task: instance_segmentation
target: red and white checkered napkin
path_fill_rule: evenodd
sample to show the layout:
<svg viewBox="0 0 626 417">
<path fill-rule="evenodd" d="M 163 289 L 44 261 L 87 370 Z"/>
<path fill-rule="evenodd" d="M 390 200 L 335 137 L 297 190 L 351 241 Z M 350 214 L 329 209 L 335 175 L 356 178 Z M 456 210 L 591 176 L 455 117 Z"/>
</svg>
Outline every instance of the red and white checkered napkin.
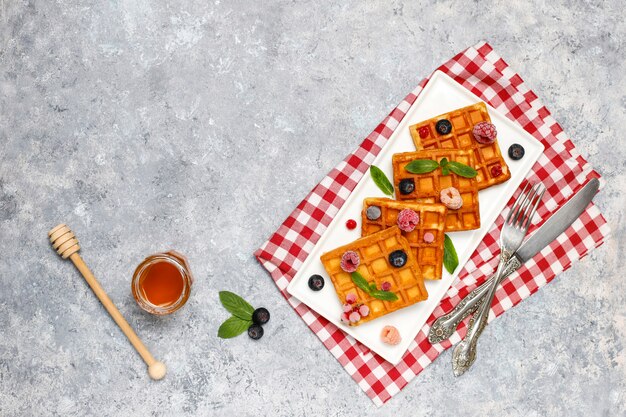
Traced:
<svg viewBox="0 0 626 417">
<path fill-rule="evenodd" d="M 435 318 L 448 311 L 494 271 L 497 261 L 499 231 L 503 221 L 502 215 L 492 227 L 441 302 L 397 366 L 388 363 L 286 292 L 286 287 L 331 221 L 427 83 L 427 78 L 418 85 L 364 141 L 361 146 L 328 174 L 297 207 L 272 236 L 255 254 L 260 263 L 268 270 L 281 292 L 306 323 L 371 399 L 380 406 L 401 390 L 443 351 L 459 341 L 466 334 L 466 322 L 462 323 L 451 339 L 432 346 L 427 339 L 428 331 Z M 545 146 L 545 151 L 534 166 L 527 180 L 541 182 L 548 188 L 538 214 L 542 221 L 532 227 L 537 227 L 592 177 L 600 177 L 576 151 L 575 147 L 535 94 L 526 86 L 521 78 L 493 50 L 489 44 L 483 42 L 462 52 L 438 68 L 519 124 Z M 602 244 L 611 231 L 596 206 L 592 204 L 570 228 L 553 243 L 503 282 L 496 295 L 489 319 L 493 319 L 532 294 L 594 248 Z"/>
</svg>

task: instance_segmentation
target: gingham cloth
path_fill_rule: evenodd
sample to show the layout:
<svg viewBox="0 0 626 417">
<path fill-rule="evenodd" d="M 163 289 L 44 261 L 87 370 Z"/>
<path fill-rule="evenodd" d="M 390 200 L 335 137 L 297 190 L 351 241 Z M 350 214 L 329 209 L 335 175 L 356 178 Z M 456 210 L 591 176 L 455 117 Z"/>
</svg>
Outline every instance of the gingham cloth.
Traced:
<svg viewBox="0 0 626 417">
<path fill-rule="evenodd" d="M 459 278 L 453 284 L 409 348 L 399 364 L 395 366 L 384 360 L 286 292 L 287 286 L 335 215 L 407 112 L 428 81 L 424 79 L 361 144 L 359 148 L 333 169 L 297 207 L 272 236 L 254 253 L 258 260 L 269 272 L 284 297 L 374 403 L 380 406 L 401 390 L 443 351 L 460 341 L 466 332 L 467 320 L 461 324 L 451 339 L 432 346 L 427 339 L 429 329 L 435 319 L 451 309 L 467 294 L 485 281 L 494 271 L 497 261 L 499 231 L 503 221 L 500 216 L 459 274 Z M 532 226 L 530 233 L 590 179 L 599 176 L 577 152 L 573 144 L 537 97 L 508 65 L 485 41 L 458 54 L 439 69 L 524 128 L 545 146 L 545 151 L 534 166 L 526 180 L 541 182 L 548 188 L 537 215 L 541 220 Z M 606 239 L 610 231 L 599 210 L 592 204 L 570 228 L 548 247 L 503 282 L 496 294 L 488 320 L 493 319 L 531 295 Z"/>
</svg>

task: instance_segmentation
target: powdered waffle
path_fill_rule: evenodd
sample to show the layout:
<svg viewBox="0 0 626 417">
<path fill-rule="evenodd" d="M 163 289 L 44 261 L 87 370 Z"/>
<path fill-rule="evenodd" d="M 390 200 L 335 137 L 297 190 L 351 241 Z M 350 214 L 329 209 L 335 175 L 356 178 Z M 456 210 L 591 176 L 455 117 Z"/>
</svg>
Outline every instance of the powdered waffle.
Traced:
<svg viewBox="0 0 626 417">
<path fill-rule="evenodd" d="M 431 280 L 441 279 L 442 273 L 444 242 L 444 232 L 447 209 L 443 204 L 434 204 L 392 200 L 385 198 L 366 198 L 363 203 L 362 220 L 362 236 L 366 236 L 397 225 L 397 215 L 406 208 L 415 211 L 419 216 L 419 223 L 413 231 L 409 232 L 402 231 L 402 235 L 407 239 L 423 274 L 424 279 Z M 366 211 L 369 206 L 376 206 L 380 208 L 381 214 L 379 218 L 373 221 L 367 218 Z M 429 243 L 424 241 L 424 233 L 431 233 L 435 239 Z"/>
<path fill-rule="evenodd" d="M 479 103 L 452 111 L 414 125 L 410 126 L 410 132 L 417 150 L 438 149 L 456 149 L 473 150 L 475 162 L 473 167 L 478 171 L 477 180 L 479 190 L 507 181 L 511 176 L 510 170 L 503 158 L 497 140 L 490 144 L 480 144 L 474 138 L 472 131 L 475 124 L 485 121 L 491 122 L 485 103 Z M 437 132 L 435 127 L 437 122 L 444 119 L 449 120 L 453 127 L 448 135 L 442 135 Z M 421 139 L 419 131 L 424 126 L 428 127 L 429 135 Z M 501 168 L 501 174 L 493 176 L 492 168 L 498 164 Z"/>
<path fill-rule="evenodd" d="M 351 293 L 356 295 L 356 304 L 363 304 L 368 306 L 370 311 L 368 316 L 362 317 L 360 321 L 351 325 L 358 325 L 426 299 L 428 296 L 421 271 L 407 240 L 402 237 L 399 227 L 392 227 L 362 238 L 324 254 L 320 258 L 333 283 L 341 304 L 346 303 L 346 296 Z M 340 265 L 342 256 L 347 251 L 354 251 L 359 255 L 360 263 L 357 270 L 369 284 L 375 283 L 377 289 L 381 290 L 383 282 L 389 282 L 391 286 L 390 291 L 397 295 L 398 301 L 384 301 L 374 298 L 357 287 L 352 280 L 351 274 L 343 271 Z M 390 265 L 388 258 L 392 252 L 401 249 L 407 254 L 407 263 L 402 267 L 398 268 Z"/>
<path fill-rule="evenodd" d="M 480 219 L 477 182 L 475 178 L 468 179 L 457 175 L 451 172 L 447 175 L 443 175 L 441 168 L 436 168 L 433 172 L 422 174 L 413 174 L 405 170 L 405 166 L 410 162 L 417 159 L 429 159 L 439 162 L 444 157 L 451 161 L 455 161 L 470 166 L 474 165 L 473 155 L 472 151 L 445 149 L 433 149 L 415 152 L 394 154 L 393 161 L 394 184 L 397 200 L 410 200 L 427 203 L 440 203 L 440 190 L 450 187 L 455 187 L 461 195 L 463 202 L 463 206 L 456 210 L 448 209 L 445 224 L 445 231 L 458 231 L 478 229 L 480 225 Z M 415 186 L 414 191 L 408 194 L 401 194 L 399 184 L 402 179 L 413 179 Z"/>
</svg>

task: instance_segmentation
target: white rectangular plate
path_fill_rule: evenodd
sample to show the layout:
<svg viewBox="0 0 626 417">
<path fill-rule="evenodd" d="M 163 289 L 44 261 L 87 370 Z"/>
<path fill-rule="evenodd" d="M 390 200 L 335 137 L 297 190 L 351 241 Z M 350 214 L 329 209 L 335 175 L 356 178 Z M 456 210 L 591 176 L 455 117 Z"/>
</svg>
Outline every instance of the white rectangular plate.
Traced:
<svg viewBox="0 0 626 417">
<path fill-rule="evenodd" d="M 455 279 L 458 273 L 487 233 L 506 204 L 544 150 L 544 146 L 519 126 L 487 104 L 489 114 L 497 129 L 500 147 L 513 176 L 506 182 L 479 192 L 481 228 L 477 230 L 449 233 L 459 256 L 459 265 L 453 274 L 449 274 L 444 267 L 442 280 L 425 282 L 429 296 L 427 300 L 355 327 L 344 326 L 339 321 L 342 311 L 340 302 L 335 292 L 333 285 L 320 260 L 320 256 L 326 252 L 360 238 L 362 201 L 368 197 L 385 197 L 372 180 L 370 174 L 366 173 L 321 237 L 287 288 L 288 292 L 392 364 L 397 364 Z M 409 126 L 451 110 L 467 106 L 482 100 L 443 73 L 437 70 L 373 163 L 384 171 L 393 183 L 392 155 L 396 153 L 416 151 L 409 130 Z M 393 325 L 400 331 L 402 342 L 392 347 L 380 341 L 380 332 L 385 325 Z M 321 274 L 327 282 L 321 291 L 315 292 L 308 288 L 308 278 L 313 274 Z M 512 143 L 520 143 L 525 149 L 525 155 L 520 161 L 513 161 L 508 156 L 507 150 Z M 359 226 L 354 230 L 348 230 L 345 225 L 348 219 L 355 219 Z"/>
</svg>

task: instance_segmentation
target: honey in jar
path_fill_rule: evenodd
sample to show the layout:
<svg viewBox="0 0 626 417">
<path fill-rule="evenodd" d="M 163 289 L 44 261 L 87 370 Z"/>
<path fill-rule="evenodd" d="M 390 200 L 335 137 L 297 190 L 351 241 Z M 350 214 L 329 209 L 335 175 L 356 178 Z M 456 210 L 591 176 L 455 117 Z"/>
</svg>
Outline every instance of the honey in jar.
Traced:
<svg viewBox="0 0 626 417">
<path fill-rule="evenodd" d="M 131 285 L 133 296 L 141 308 L 150 313 L 158 315 L 164 315 L 173 313 L 182 307 L 189 297 L 193 280 L 186 257 L 175 251 L 162 252 L 149 256 L 136 268 Z"/>
</svg>

